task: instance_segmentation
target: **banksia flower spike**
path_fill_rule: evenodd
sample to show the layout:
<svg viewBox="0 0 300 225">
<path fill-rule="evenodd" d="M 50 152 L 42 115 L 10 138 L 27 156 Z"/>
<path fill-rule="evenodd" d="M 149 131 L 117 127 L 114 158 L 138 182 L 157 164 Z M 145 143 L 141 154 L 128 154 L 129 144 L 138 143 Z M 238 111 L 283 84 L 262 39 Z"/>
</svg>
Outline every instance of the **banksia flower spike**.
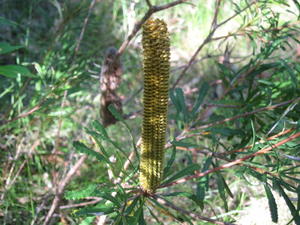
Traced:
<svg viewBox="0 0 300 225">
<path fill-rule="evenodd" d="M 149 19 L 143 26 L 143 35 L 142 39 L 144 59 L 144 109 L 142 133 L 141 158 L 140 167 L 140 183 L 143 190 L 148 193 L 154 193 L 156 189 L 159 185 L 162 177 L 164 154 L 164 147 L 166 139 L 167 114 L 168 98 L 168 86 L 170 63 L 169 64 L 170 52 L 170 42 L 166 24 L 162 20 L 156 19 Z"/>
</svg>

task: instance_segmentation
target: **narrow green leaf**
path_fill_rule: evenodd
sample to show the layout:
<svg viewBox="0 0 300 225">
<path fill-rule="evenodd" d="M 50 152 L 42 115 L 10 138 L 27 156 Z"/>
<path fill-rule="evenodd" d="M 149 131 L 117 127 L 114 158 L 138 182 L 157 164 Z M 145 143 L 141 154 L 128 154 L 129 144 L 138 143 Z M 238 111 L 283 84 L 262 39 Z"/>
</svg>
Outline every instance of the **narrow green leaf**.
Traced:
<svg viewBox="0 0 300 225">
<path fill-rule="evenodd" d="M 119 111 L 111 104 L 108 108 L 109 110 L 117 120 L 121 121 L 124 126 L 125 126 L 129 133 L 132 141 L 132 145 L 135 152 L 137 158 L 139 159 L 139 153 L 136 146 L 136 142 L 133 134 L 130 128 Z M 119 150 L 124 154 L 126 155 L 120 147 L 116 147 L 119 145 L 115 144 L 117 143 L 112 141 L 110 142 Z"/>
<path fill-rule="evenodd" d="M 251 118 L 250 123 L 251 121 L 252 135 L 252 149 L 250 150 L 253 150 L 255 146 L 256 138 L 256 133 L 253 120 Z"/>
<path fill-rule="evenodd" d="M 18 49 L 23 48 L 23 46 L 13 46 L 6 42 L 0 42 L 0 54 L 4 54 L 12 52 Z"/>
<path fill-rule="evenodd" d="M 177 219 L 181 222 L 186 222 L 191 225 L 193 225 L 194 224 L 189 217 L 182 213 L 178 211 L 176 212 L 180 215 L 176 217 L 178 218 Z"/>
<path fill-rule="evenodd" d="M 115 206 L 120 207 L 121 207 L 121 203 L 119 202 L 117 198 L 110 194 L 109 192 L 111 192 L 111 190 L 101 190 L 101 192 L 98 192 L 98 196 L 102 197 L 104 199 L 108 200 L 114 204 Z"/>
<path fill-rule="evenodd" d="M 208 157 L 205 161 L 205 162 L 201 171 L 202 172 L 204 172 L 209 169 L 210 164 L 211 166 L 212 161 L 212 157 Z"/>
<path fill-rule="evenodd" d="M 77 200 L 92 196 L 93 195 L 94 195 L 97 188 L 97 186 L 96 184 L 93 184 L 89 185 L 80 190 L 68 191 L 64 194 L 65 199 L 72 200 Z"/>
<path fill-rule="evenodd" d="M 300 19 L 300 2 L 299 4 L 298 0 L 293 0 L 293 1 L 297 8 L 299 12 L 298 13 L 298 19 Z"/>
<path fill-rule="evenodd" d="M 95 129 L 103 135 L 103 136 L 108 138 L 108 135 L 105 129 L 105 128 L 99 121 L 95 120 L 96 121 L 93 121 L 92 125 L 94 129 Z"/>
<path fill-rule="evenodd" d="M 167 177 L 170 170 L 175 160 L 176 152 L 176 148 L 177 147 L 173 146 L 171 156 L 167 163 L 166 167 L 164 169 L 164 173 L 163 171 L 164 177 L 164 178 Z"/>
<path fill-rule="evenodd" d="M 153 218 L 154 218 L 156 222 L 160 225 L 163 225 L 163 223 L 159 221 L 158 217 L 156 216 L 152 210 L 152 209 L 147 206 L 147 208 L 152 217 Z"/>
<path fill-rule="evenodd" d="M 92 136 L 97 140 L 101 141 L 105 141 L 110 142 L 110 138 L 106 136 L 102 135 L 104 134 L 98 133 L 97 132 L 87 129 L 86 128 L 86 132 Z"/>
<path fill-rule="evenodd" d="M 141 225 L 147 225 L 145 220 L 144 217 L 143 205 L 141 205 L 140 209 L 137 211 L 141 211 L 139 213 L 138 220 L 138 224 Z"/>
<path fill-rule="evenodd" d="M 171 193 L 165 194 L 163 196 L 169 197 L 174 196 L 185 197 L 193 201 L 199 206 L 201 207 L 202 206 L 201 202 L 195 194 L 193 194 L 186 192 L 175 192 Z"/>
<path fill-rule="evenodd" d="M 220 71 L 221 71 L 220 75 L 225 78 L 226 76 L 229 77 L 233 77 L 234 75 L 233 71 L 227 66 L 225 66 L 225 65 L 221 63 L 217 63 L 217 67 L 218 66 Z M 226 78 L 225 80 L 227 80 Z"/>
<path fill-rule="evenodd" d="M 208 188 L 209 176 L 210 175 L 206 175 L 206 176 L 200 178 L 200 179 L 197 185 L 196 193 L 197 199 L 198 199 L 200 203 L 200 206 L 203 210 L 204 206 L 204 202 L 206 189 Z M 212 162 L 212 157 L 208 157 L 205 161 L 204 165 L 201 171 L 202 172 L 203 172 L 207 171 Z"/>
<path fill-rule="evenodd" d="M 188 166 L 177 173 L 168 179 L 163 182 L 162 184 L 166 184 L 171 182 L 184 176 L 189 175 L 190 175 L 195 171 L 201 168 L 200 167 L 198 164 L 192 164 Z"/>
<path fill-rule="evenodd" d="M 14 26 L 18 26 L 18 24 L 17 23 L 13 21 L 8 19 L 1 16 L 0 17 L 0 24 L 9 25 Z"/>
<path fill-rule="evenodd" d="M 285 193 L 284 189 L 283 189 L 278 181 L 275 181 L 276 186 L 278 189 L 280 193 L 284 199 L 286 203 L 289 208 L 294 220 L 296 224 L 296 225 L 300 225 L 300 217 L 298 213 L 293 204 L 286 193 Z"/>
<path fill-rule="evenodd" d="M 5 77 L 12 78 L 17 78 L 19 74 L 20 75 L 27 77 L 35 78 L 36 76 L 31 73 L 26 67 L 19 65 L 3 65 L 5 66 L 0 66 L 0 75 L 7 76 Z"/>
<path fill-rule="evenodd" d="M 87 129 L 86 128 L 86 132 L 91 135 L 95 138 L 98 139 L 102 139 L 112 144 L 115 148 L 116 149 L 120 152 L 126 157 L 127 157 L 127 155 L 123 149 L 119 146 L 119 144 L 112 140 L 108 137 L 106 137 L 101 134 L 91 131 Z"/>
<path fill-rule="evenodd" d="M 125 151 L 115 142 L 108 137 L 106 137 L 103 135 L 93 131 L 86 129 L 86 132 L 92 136 L 95 140 L 100 148 L 103 154 L 102 156 L 99 152 L 98 154 L 100 154 L 108 164 L 108 165 L 112 165 L 109 159 L 109 155 L 108 153 L 102 145 L 100 140 L 104 140 L 108 142 L 114 146 L 117 151 L 116 154 L 116 156 L 119 160 L 120 158 L 120 163 L 123 163 L 122 158 L 124 161 L 124 158 L 125 157 L 126 160 L 128 157 Z M 129 161 L 131 166 L 133 167 L 136 172 L 138 170 L 138 166 L 136 169 L 135 167 L 131 161 Z M 128 175 L 127 171 L 126 171 L 122 169 L 122 172 L 128 177 L 127 178 L 132 176 Z M 124 157 L 123 157 L 121 157 L 119 153 L 120 151 L 123 155 Z M 124 180 L 126 177 L 123 177 Z"/>
<path fill-rule="evenodd" d="M 235 198 L 234 197 L 228 185 L 227 185 L 226 181 L 222 175 L 221 178 L 222 180 L 226 191 L 231 198 Z"/>
<path fill-rule="evenodd" d="M 251 76 L 255 76 L 261 74 L 261 73 L 273 68 L 275 68 L 279 66 L 279 63 L 275 62 L 274 63 L 262 64 L 260 65 L 254 70 L 247 75 Z"/>
<path fill-rule="evenodd" d="M 82 153 L 84 153 L 88 155 L 92 156 L 96 158 L 100 161 L 104 161 L 108 163 L 110 163 L 110 162 L 105 160 L 107 159 L 102 155 L 99 153 L 87 147 L 87 146 L 80 142 L 76 141 L 74 141 L 73 144 L 74 148 L 78 151 Z"/>
<path fill-rule="evenodd" d="M 201 209 L 204 209 L 204 202 L 206 189 L 207 179 L 202 179 L 205 177 L 202 177 L 198 183 L 197 185 L 196 192 L 197 199 L 199 200 L 200 204 L 199 204 Z M 206 175 L 205 178 L 208 178 Z"/>
<path fill-rule="evenodd" d="M 181 107 L 179 102 L 177 98 L 176 99 L 175 91 L 173 88 L 170 92 L 170 98 L 175 107 L 177 111 L 177 113 L 180 113 L 181 111 Z"/>
<path fill-rule="evenodd" d="M 117 218 L 114 218 L 113 217 L 114 221 L 113 225 L 121 225 L 126 224 L 126 221 L 125 222 L 124 224 L 124 220 L 127 220 L 124 218 L 125 217 L 121 214 L 119 212 L 116 217 Z"/>
<path fill-rule="evenodd" d="M 60 107 L 53 107 L 51 113 L 50 111 L 47 115 L 51 117 L 64 117 L 68 116 L 74 112 L 74 111 L 73 107 L 62 107 L 58 106 Z"/>
<path fill-rule="evenodd" d="M 195 117 L 197 113 L 199 108 L 203 102 L 204 99 L 207 94 L 207 93 L 209 89 L 209 84 L 206 82 L 204 82 L 201 86 L 198 93 L 198 96 L 194 104 L 192 111 L 192 115 L 193 119 Z"/>
<path fill-rule="evenodd" d="M 124 119 L 120 112 L 116 109 L 114 105 L 113 106 L 112 104 L 108 106 L 109 111 L 110 111 L 115 118 L 120 121 L 123 121 Z"/>
<path fill-rule="evenodd" d="M 162 212 L 160 213 L 164 212 L 167 215 L 178 221 L 183 222 L 181 218 L 178 218 L 178 217 L 174 215 L 174 213 L 169 210 L 170 209 L 165 206 L 159 203 L 156 199 L 152 198 L 148 199 L 155 204 L 157 208 L 158 212 L 161 208 Z M 167 200 L 164 199 L 164 201 L 168 202 L 167 201 Z"/>
<path fill-rule="evenodd" d="M 133 176 L 137 174 L 139 170 L 139 167 L 138 167 L 134 168 L 134 170 L 130 173 L 125 175 L 128 175 L 124 177 L 125 182 L 128 182 L 132 177 L 133 179 Z M 135 181 L 133 182 L 137 184 L 137 180 L 135 179 L 134 179 L 132 180 L 131 179 L 131 183 L 133 181 Z"/>
<path fill-rule="evenodd" d="M 288 74 L 290 77 L 292 81 L 292 86 L 293 84 L 294 88 L 298 89 L 298 81 L 297 77 L 298 75 L 293 68 L 291 68 L 287 62 L 285 62 L 287 61 L 283 59 L 279 60 L 281 61 L 282 65 L 285 69 L 285 70 Z"/>
<path fill-rule="evenodd" d="M 123 219 L 122 223 L 119 224 L 121 225 L 128 224 L 137 225 L 137 218 L 133 216 L 125 216 Z"/>
<path fill-rule="evenodd" d="M 93 215 L 92 217 L 88 217 L 81 221 L 79 225 L 92 225 L 94 220 L 95 220 L 95 218 Z"/>
<path fill-rule="evenodd" d="M 106 161 L 109 161 L 109 155 L 103 146 L 101 142 L 104 138 L 105 140 L 110 138 L 106 137 L 104 137 L 104 136 L 96 132 L 86 129 L 86 133 L 92 136 L 96 142 L 99 147 L 100 147 L 101 151 L 102 152 L 104 157 L 106 158 Z"/>
<path fill-rule="evenodd" d="M 186 106 L 184 94 L 182 89 L 181 88 L 177 88 L 175 89 L 176 97 L 177 98 L 180 105 L 181 111 L 184 117 L 184 121 L 186 121 L 187 122 L 189 118 L 189 114 Z"/>
<path fill-rule="evenodd" d="M 287 183 L 283 180 L 277 179 L 275 178 L 273 179 L 274 185 L 275 186 L 281 185 L 280 186 L 285 188 L 287 190 L 292 192 L 296 192 L 295 191 L 296 188 L 292 185 L 289 183 Z"/>
<path fill-rule="evenodd" d="M 278 222 L 278 211 L 276 202 L 274 197 L 269 187 L 268 188 L 268 184 L 264 184 L 265 191 L 268 199 L 269 209 L 270 209 L 271 217 L 273 222 L 276 223 Z"/>
<path fill-rule="evenodd" d="M 127 214 L 125 215 L 130 215 L 136 206 L 139 201 L 139 197 L 136 198 L 132 201 L 130 203 L 128 202 L 126 203 L 130 205 L 126 208 L 125 212 Z"/>
<path fill-rule="evenodd" d="M 297 192 L 297 200 L 298 198 L 297 205 L 297 210 L 299 214 L 300 208 L 300 186 L 299 184 L 296 190 Z"/>
<path fill-rule="evenodd" d="M 264 176 L 261 174 L 247 167 L 244 167 L 246 172 L 257 179 L 262 182 L 264 181 Z M 249 166 L 253 166 L 252 164 Z M 248 163 L 247 165 L 249 165 Z"/>
<path fill-rule="evenodd" d="M 109 214 L 115 211 L 115 208 L 113 206 L 109 205 L 106 205 L 105 203 L 96 207 L 88 208 L 84 208 L 76 212 L 75 215 L 80 216 L 99 216 Z"/>
<path fill-rule="evenodd" d="M 223 200 L 224 206 L 227 213 L 228 211 L 228 206 L 226 197 L 225 192 L 225 187 L 221 174 L 217 172 L 217 181 L 218 191 L 222 200 Z"/>
</svg>

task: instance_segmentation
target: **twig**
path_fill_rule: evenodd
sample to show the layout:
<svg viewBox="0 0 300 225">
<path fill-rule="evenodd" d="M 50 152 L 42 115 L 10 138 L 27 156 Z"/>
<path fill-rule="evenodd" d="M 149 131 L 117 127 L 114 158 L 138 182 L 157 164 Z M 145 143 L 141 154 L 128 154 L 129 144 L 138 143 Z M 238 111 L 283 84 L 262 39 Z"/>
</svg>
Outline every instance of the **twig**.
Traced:
<svg viewBox="0 0 300 225">
<path fill-rule="evenodd" d="M 74 54 L 74 56 L 76 56 L 79 50 L 81 42 L 83 38 L 87 25 L 90 15 L 94 7 L 97 0 L 92 0 L 89 7 L 87 16 L 86 17 L 84 21 L 84 22 L 79 38 L 77 42 Z"/>
<path fill-rule="evenodd" d="M 240 108 L 243 106 L 239 105 L 229 105 L 219 104 L 209 103 L 205 103 L 204 105 L 203 103 L 203 107 L 212 107 L 227 108 Z"/>
<path fill-rule="evenodd" d="M 238 12 L 237 12 L 228 18 L 223 21 L 219 23 L 217 23 L 217 18 L 219 13 L 220 3 L 222 1 L 217 0 L 216 5 L 216 7 L 209 34 L 206 37 L 195 52 L 192 56 L 188 63 L 183 69 L 176 81 L 173 85 L 173 88 L 175 88 L 183 77 L 187 70 L 188 70 L 195 60 L 200 51 L 201 51 L 206 44 L 212 41 L 212 38 L 216 30 L 246 10 L 256 3 L 256 1 L 251 2 L 251 3 L 244 8 Z"/>
<path fill-rule="evenodd" d="M 205 154 L 211 154 L 217 156 L 223 156 L 233 154 L 231 153 L 241 152 L 245 150 L 249 149 L 253 147 L 253 145 L 248 145 L 248 146 L 241 148 L 223 152 L 219 153 L 210 151 L 209 149 L 204 147 L 200 149 L 196 148 L 186 147 L 180 146 L 176 146 L 176 149 L 186 151 L 190 151 Z M 271 140 L 273 140 L 279 137 L 291 132 L 295 130 L 295 128 L 292 128 L 281 132 L 266 139 L 263 139 L 255 143 L 255 145 L 257 144 L 261 144 Z M 202 134 L 203 136 L 203 133 Z M 205 150 L 206 149 L 208 150 Z"/>
<path fill-rule="evenodd" d="M 220 8 L 220 5 L 222 0 L 216 0 L 216 5 L 214 15 L 211 26 L 211 30 L 215 29 L 218 25 L 217 22 L 218 17 Z"/>
<path fill-rule="evenodd" d="M 13 164 L 12 162 L 11 166 L 8 164 L 10 164 L 8 160 L 7 170 L 9 170 L 9 172 L 4 169 L 5 171 L 5 173 L 3 174 L 7 175 L 3 178 L 5 178 L 4 189 L 0 197 L 1 202 L 5 197 L 6 193 L 6 191 L 13 185 L 15 178 L 19 176 L 15 176 L 14 178 L 12 178 L 14 171 L 15 173 L 15 169 L 17 166 L 17 161 L 19 158 L 21 151 L 22 148 L 20 146 L 24 140 L 26 138 L 21 138 L 20 143 L 18 146 L 13 159 Z M 20 168 L 24 168 L 22 164 Z M 18 174 L 20 170 L 21 173 L 21 170 L 19 169 L 17 173 Z M 9 167 L 9 165 L 10 166 L 10 170 Z"/>
<path fill-rule="evenodd" d="M 62 123 L 62 117 L 60 116 L 58 121 L 58 125 L 57 132 L 55 139 L 54 147 L 52 151 L 52 155 L 55 155 L 61 152 L 59 150 L 60 140 L 60 135 Z M 63 108 L 65 107 L 67 94 L 69 92 L 66 90 L 65 89 L 64 93 L 60 107 Z M 58 175 L 57 173 L 53 173 L 53 183 L 54 185 L 58 185 Z M 58 164 L 57 157 L 54 157 L 54 165 Z"/>
<path fill-rule="evenodd" d="M 14 118 L 10 120 L 5 121 L 0 125 L 4 125 L 6 124 L 17 120 L 28 116 L 41 108 L 41 107 L 44 102 L 45 101 L 41 101 L 38 105 L 35 106 L 27 112 L 21 114 Z"/>
<path fill-rule="evenodd" d="M 65 187 L 67 186 L 77 171 L 82 165 L 87 157 L 87 155 L 83 155 L 69 171 L 65 178 L 61 181 L 57 188 L 55 196 L 52 202 L 52 204 L 43 224 L 44 225 L 45 225 L 49 224 L 52 217 L 54 213 L 57 209 L 61 200 Z"/>
<path fill-rule="evenodd" d="M 202 216 L 198 214 L 191 212 L 188 211 L 182 208 L 180 208 L 176 206 L 170 202 L 162 198 L 157 195 L 153 195 L 152 197 L 158 201 L 161 204 L 171 208 L 181 213 L 193 218 L 195 220 L 201 220 L 213 223 L 219 225 L 233 225 L 235 224 L 225 222 L 221 222 L 207 217 Z"/>
<path fill-rule="evenodd" d="M 265 107 L 260 108 L 250 112 L 248 112 L 238 115 L 218 121 L 214 122 L 204 125 L 195 128 L 191 128 L 190 131 L 202 129 L 205 129 L 214 126 L 218 125 L 234 120 L 251 115 L 264 111 L 272 110 L 279 107 L 286 105 L 290 103 L 295 102 L 300 100 L 300 96 L 299 98 L 293 99 L 283 102 L 273 105 Z"/>
<path fill-rule="evenodd" d="M 206 155 L 211 155 L 216 158 L 229 162 L 232 162 L 232 160 L 227 159 L 229 158 L 224 157 L 224 154 L 220 153 L 213 152 L 208 150 L 202 150 L 194 148 L 190 148 L 178 146 L 176 146 L 176 149 L 188 151 L 190 151 L 203 154 Z M 253 170 L 254 170 L 259 173 L 264 174 L 268 174 L 274 177 L 278 177 L 278 175 L 276 175 L 270 172 L 260 168 L 253 166 L 248 165 L 243 162 L 240 163 L 247 167 Z M 197 175 L 200 172 L 196 172 Z"/>
<path fill-rule="evenodd" d="M 101 201 L 102 199 L 103 198 L 95 197 L 95 200 L 90 201 L 86 202 L 79 203 L 75 204 L 66 205 L 58 207 L 61 209 L 65 209 L 74 208 L 81 207 L 93 204 L 95 204 Z"/>
<path fill-rule="evenodd" d="M 224 169 L 229 168 L 236 165 L 241 163 L 246 160 L 257 156 L 260 155 L 268 153 L 269 151 L 297 138 L 300 137 L 300 132 L 297 133 L 271 146 L 266 148 L 264 148 L 254 153 L 244 157 L 231 162 L 215 168 L 214 169 L 206 170 L 208 171 L 198 173 L 195 175 L 188 176 L 173 182 L 160 186 L 160 188 L 172 186 L 181 183 L 183 183 L 189 180 L 196 178 L 202 177 L 214 172 L 219 171 Z"/>
<path fill-rule="evenodd" d="M 10 120 L 8 120 L 0 121 L 1 126 L 0 128 L 1 130 L 1 127 L 7 124 L 20 119 L 23 118 L 24 118 L 32 114 L 38 110 L 42 107 L 44 103 L 46 103 L 48 99 L 47 99 L 53 92 L 59 88 L 59 86 L 63 84 L 69 79 L 69 81 L 71 81 L 77 78 L 75 75 L 74 77 L 68 78 L 69 77 L 62 78 L 62 79 L 58 84 L 53 86 L 49 92 L 41 99 L 39 103 L 38 103 L 27 112 L 22 113 L 14 118 L 13 118 Z"/>
<path fill-rule="evenodd" d="M 54 148 L 52 152 L 52 154 L 57 154 L 59 151 L 58 150 L 60 139 L 60 135 L 62 123 L 62 116 L 60 116 L 58 122 L 58 128 L 55 140 Z M 62 101 L 60 107 L 63 108 L 65 107 L 66 103 L 66 99 L 68 91 L 66 90 L 65 89 Z"/>
<path fill-rule="evenodd" d="M 286 130 L 279 133 L 270 137 L 265 140 L 263 139 L 255 143 L 255 145 L 257 144 L 261 144 L 266 142 L 267 141 L 273 140 L 276 139 L 276 138 L 291 132 L 295 130 L 296 129 L 293 128 Z M 245 150 L 249 149 L 253 147 L 253 145 L 250 145 L 242 148 L 229 151 L 221 153 L 217 153 L 220 155 L 229 155 L 233 153 L 240 152 L 244 151 Z"/>
<path fill-rule="evenodd" d="M 16 180 L 19 176 L 19 175 L 23 169 L 25 165 L 28 161 L 28 159 L 26 159 L 21 165 L 15 175 L 13 179 L 11 180 L 10 181 L 10 176 L 11 176 L 14 170 L 16 164 L 15 162 L 11 168 L 9 175 L 7 179 L 1 195 L 0 198 L 1 201 L 4 200 L 5 196 L 6 193 L 15 182 Z"/>
<path fill-rule="evenodd" d="M 137 90 L 129 97 L 122 102 L 123 107 L 125 105 L 126 105 L 133 99 L 143 90 L 143 86 L 142 86 Z"/>
<path fill-rule="evenodd" d="M 206 129 L 210 127 L 216 126 L 231 121 L 244 117 L 258 113 L 263 111 L 272 110 L 279 107 L 286 105 L 293 102 L 298 101 L 300 100 L 300 96 L 299 98 L 294 99 L 283 102 L 270 106 L 260 108 L 250 112 L 248 112 L 238 115 L 218 121 L 203 125 L 198 127 L 186 129 L 179 135 L 177 136 L 175 140 L 178 141 L 188 138 L 201 135 L 206 135 L 209 133 L 205 132 L 202 132 L 187 134 L 188 132 L 197 130 Z M 172 145 L 171 141 L 168 141 L 166 145 L 165 144 L 165 148 L 170 148 Z"/>
<path fill-rule="evenodd" d="M 136 23 L 132 31 L 125 41 L 123 42 L 118 51 L 118 56 L 122 55 L 125 50 L 130 42 L 137 33 L 141 28 L 145 21 L 151 17 L 151 15 L 159 11 L 164 10 L 177 5 L 180 4 L 187 2 L 189 0 L 178 0 L 164 5 L 156 6 L 152 6 L 148 0 L 147 3 L 148 7 L 148 11 L 145 14 L 141 20 Z"/>
<path fill-rule="evenodd" d="M 231 32 L 225 35 L 212 38 L 211 41 L 215 41 L 223 39 L 226 39 L 233 36 L 245 36 L 247 33 L 248 35 L 247 30 L 246 31 L 244 27 L 244 29 L 235 31 L 236 32 L 231 33 Z M 264 29 L 264 33 L 268 32 L 279 31 L 283 30 L 283 29 L 291 27 L 299 24 L 300 22 L 300 20 L 297 20 L 297 21 L 286 24 L 282 26 L 280 26 L 273 28 L 268 29 Z M 265 42 L 267 42 L 266 40 Z"/>
<path fill-rule="evenodd" d="M 192 65 L 196 63 L 204 61 L 204 60 L 218 57 L 223 56 L 220 54 L 213 55 L 207 54 L 209 55 L 204 56 L 199 59 L 196 60 L 196 58 L 192 63 Z M 184 69 L 187 65 L 188 64 L 185 64 L 180 66 L 174 67 L 172 67 L 170 71 L 172 72 L 176 72 L 175 71 Z"/>
<path fill-rule="evenodd" d="M 149 1 L 151 0 L 146 0 L 146 2 L 149 8 L 153 7 L 152 6 L 151 2 Z"/>
</svg>

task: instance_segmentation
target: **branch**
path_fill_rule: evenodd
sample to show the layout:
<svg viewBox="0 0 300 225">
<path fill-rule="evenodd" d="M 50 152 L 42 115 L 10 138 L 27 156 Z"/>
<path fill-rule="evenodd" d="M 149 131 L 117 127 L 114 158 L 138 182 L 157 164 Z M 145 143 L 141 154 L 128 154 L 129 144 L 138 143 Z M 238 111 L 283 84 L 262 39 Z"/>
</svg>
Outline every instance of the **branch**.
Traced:
<svg viewBox="0 0 300 225">
<path fill-rule="evenodd" d="M 214 122 L 204 125 L 194 128 L 190 129 L 190 131 L 202 129 L 205 129 L 214 126 L 226 123 L 227 122 L 251 115 L 264 111 L 272 110 L 279 107 L 286 105 L 293 102 L 298 101 L 300 100 L 300 97 L 297 97 L 299 98 L 289 100 L 284 102 L 279 103 L 274 105 L 269 106 L 260 108 L 250 112 L 248 112 L 238 115 L 218 121 Z"/>
<path fill-rule="evenodd" d="M 171 7 L 173 7 L 179 4 L 185 3 L 186 2 L 190 0 L 178 0 L 164 5 L 156 6 L 152 6 L 150 2 L 151 1 L 147 1 L 148 9 L 147 11 L 141 20 L 136 23 L 132 31 L 125 41 L 123 42 L 118 51 L 118 56 L 121 56 L 127 47 L 130 42 L 137 33 L 141 28 L 142 26 L 152 15 L 153 14 L 159 11 L 167 9 Z"/>
<path fill-rule="evenodd" d="M 44 225 L 48 225 L 54 213 L 57 209 L 62 198 L 63 193 L 65 188 L 71 180 L 72 178 L 80 167 L 81 167 L 87 157 L 87 155 L 83 155 L 69 171 L 65 178 L 61 181 L 57 188 L 56 193 L 49 211 L 43 224 Z"/>
<path fill-rule="evenodd" d="M 41 101 L 41 103 L 39 103 L 39 104 L 35 106 L 27 112 L 23 113 L 12 119 L 11 120 L 3 121 L 1 125 L 4 125 L 11 122 L 15 121 L 19 119 L 24 118 L 30 115 L 41 108 L 41 107 L 44 102 L 45 101 Z"/>
<path fill-rule="evenodd" d="M 94 7 L 97 0 L 92 0 L 89 7 L 87 15 L 84 21 L 84 22 L 79 38 L 76 45 L 75 52 L 75 56 L 76 56 L 79 50 L 81 42 L 83 38 L 87 25 L 90 15 Z"/>
<path fill-rule="evenodd" d="M 218 0 L 217 0 L 216 7 L 209 34 L 207 36 L 200 45 L 191 58 L 188 63 L 184 68 L 177 79 L 173 86 L 173 88 L 175 88 L 184 76 L 187 70 L 188 70 L 195 60 L 197 56 L 202 49 L 205 45 L 213 40 L 212 38 L 214 34 L 217 29 L 225 24 L 240 14 L 245 11 L 249 8 L 254 4 L 257 2 L 255 1 L 251 2 L 251 3 L 241 10 L 223 21 L 219 23 L 217 23 L 217 18 L 219 13 L 220 3 L 222 1 Z"/>
<path fill-rule="evenodd" d="M 300 100 L 300 96 L 299 98 L 294 99 L 283 102 L 270 106 L 260 108 L 250 112 L 248 112 L 238 115 L 218 121 L 207 124 L 197 127 L 184 130 L 181 134 L 176 137 L 176 141 L 179 141 L 188 138 L 201 135 L 206 135 L 207 133 L 206 131 L 202 132 L 187 134 L 187 132 L 204 129 L 218 125 L 244 117 L 258 113 L 263 111 L 272 110 L 279 107 L 286 105 L 293 102 L 298 101 Z M 165 145 L 165 148 L 170 148 L 172 145 L 171 141 L 167 141 L 169 142 Z"/>
<path fill-rule="evenodd" d="M 252 145 L 248 145 L 248 146 L 241 148 L 223 152 L 219 153 L 211 151 L 209 148 L 206 148 L 204 147 L 200 149 L 198 148 L 186 147 L 180 146 L 176 146 L 177 151 L 178 150 L 195 152 L 207 155 L 207 154 L 211 154 L 214 156 L 219 157 L 232 154 L 232 153 L 241 152 L 245 150 L 250 149 L 254 146 Z M 255 142 L 255 145 L 264 143 L 268 141 L 273 140 L 279 137 L 291 132 L 295 130 L 295 128 L 291 128 L 281 132 L 266 139 L 263 139 L 259 141 Z M 204 135 L 203 132 L 202 135 Z M 221 159 L 223 159 L 222 157 Z"/>
<path fill-rule="evenodd" d="M 180 150 L 189 151 L 206 155 L 206 156 L 209 155 L 214 157 L 228 162 L 232 162 L 233 161 L 225 157 L 226 153 L 230 153 L 228 152 L 221 153 L 213 152 L 210 150 L 205 150 L 194 148 L 184 147 L 180 146 L 176 146 L 176 151 L 177 149 Z M 269 174 L 269 175 L 274 177 L 278 177 L 279 176 L 273 173 L 257 167 L 248 165 L 243 162 L 241 162 L 242 165 L 251 169 L 261 174 Z M 286 131 L 285 131 L 273 136 L 274 138 L 283 135 L 295 129 L 290 129 Z M 229 152 L 233 152 L 242 151 L 242 150 L 251 148 L 252 145 L 251 145 L 244 148 L 232 151 Z M 261 140 L 263 141 L 257 142 L 255 144 L 263 142 L 262 143 L 266 142 L 264 141 L 266 140 Z M 198 173 L 200 172 L 195 172 Z"/>
<path fill-rule="evenodd" d="M 212 31 L 214 29 L 216 29 L 217 25 L 218 27 L 217 20 L 219 14 L 220 6 L 222 0 L 216 0 L 216 5 L 214 15 L 211 26 Z"/>
<path fill-rule="evenodd" d="M 263 139 L 255 143 L 255 145 L 257 144 L 261 144 L 266 142 L 267 141 L 273 140 L 277 138 L 290 132 L 296 130 L 293 128 L 286 130 L 279 133 L 270 137 L 265 140 Z M 218 154 L 223 156 L 224 155 L 229 155 L 233 153 L 245 151 L 244 150 L 250 149 L 254 146 L 252 145 L 251 145 L 238 149 L 236 149 L 234 150 L 221 153 L 218 153 Z"/>
<path fill-rule="evenodd" d="M 94 200 L 80 203 L 67 205 L 61 206 L 58 208 L 63 209 L 67 209 L 81 207 L 93 204 L 95 204 L 101 201 L 102 200 L 104 199 L 97 197 L 95 197 Z"/>
<path fill-rule="evenodd" d="M 68 77 L 62 78 L 58 84 L 53 86 L 49 92 L 41 99 L 39 103 L 38 103 L 27 112 L 22 113 L 14 118 L 13 118 L 9 120 L 0 121 L 0 129 L 5 125 L 9 123 L 13 122 L 22 118 L 24 118 L 32 114 L 38 110 L 42 108 L 43 104 L 47 102 L 49 96 L 53 94 L 53 92 L 63 84 L 69 79 L 69 81 L 71 81 L 77 78 L 77 76 L 73 76 L 75 77 Z"/>
<path fill-rule="evenodd" d="M 184 178 L 178 180 L 161 186 L 159 188 L 167 187 L 175 185 L 181 183 L 183 183 L 189 180 L 196 178 L 202 177 L 214 172 L 219 171 L 224 169 L 229 168 L 236 165 L 241 163 L 246 160 L 257 156 L 260 155 L 265 154 L 272 150 L 273 149 L 278 147 L 299 137 L 300 137 L 300 132 L 297 133 L 271 146 L 266 148 L 264 148 L 254 153 L 244 157 L 231 162 L 215 168 L 214 169 L 206 170 L 208 171 L 198 173 L 194 175 L 188 176 Z"/>
<path fill-rule="evenodd" d="M 204 109 L 206 107 L 212 107 L 227 108 L 240 108 L 243 106 L 239 105 L 232 105 L 218 104 L 210 103 L 207 103 L 203 104 Z"/>
<path fill-rule="evenodd" d="M 151 0 L 146 0 L 146 2 L 149 8 L 153 7 L 152 6 L 151 2 L 149 1 Z"/>
<path fill-rule="evenodd" d="M 201 220 L 213 223 L 213 224 L 222 225 L 233 225 L 235 224 L 225 222 L 221 222 L 207 217 L 202 216 L 198 214 L 191 212 L 188 211 L 182 208 L 180 208 L 174 205 L 170 202 L 162 198 L 157 195 L 153 195 L 152 197 L 158 201 L 161 204 L 167 207 L 169 207 L 183 214 L 193 218 L 195 220 Z"/>
</svg>

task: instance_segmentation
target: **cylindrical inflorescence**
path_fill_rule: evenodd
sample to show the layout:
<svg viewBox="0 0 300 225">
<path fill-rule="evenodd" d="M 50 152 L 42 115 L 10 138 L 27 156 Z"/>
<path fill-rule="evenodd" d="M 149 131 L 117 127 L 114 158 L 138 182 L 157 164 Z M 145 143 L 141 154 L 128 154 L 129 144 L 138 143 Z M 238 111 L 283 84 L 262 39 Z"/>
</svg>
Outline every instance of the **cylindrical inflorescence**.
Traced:
<svg viewBox="0 0 300 225">
<path fill-rule="evenodd" d="M 162 20 L 156 19 L 149 19 L 143 26 L 143 35 L 142 39 L 144 59 L 144 109 L 142 133 L 141 158 L 140 167 L 140 183 L 143 190 L 149 193 L 154 193 L 156 189 L 159 185 L 162 177 L 164 154 L 164 147 L 166 139 L 167 114 L 168 100 L 169 73 L 170 67 L 170 43 L 169 36 L 166 24 Z"/>
</svg>

